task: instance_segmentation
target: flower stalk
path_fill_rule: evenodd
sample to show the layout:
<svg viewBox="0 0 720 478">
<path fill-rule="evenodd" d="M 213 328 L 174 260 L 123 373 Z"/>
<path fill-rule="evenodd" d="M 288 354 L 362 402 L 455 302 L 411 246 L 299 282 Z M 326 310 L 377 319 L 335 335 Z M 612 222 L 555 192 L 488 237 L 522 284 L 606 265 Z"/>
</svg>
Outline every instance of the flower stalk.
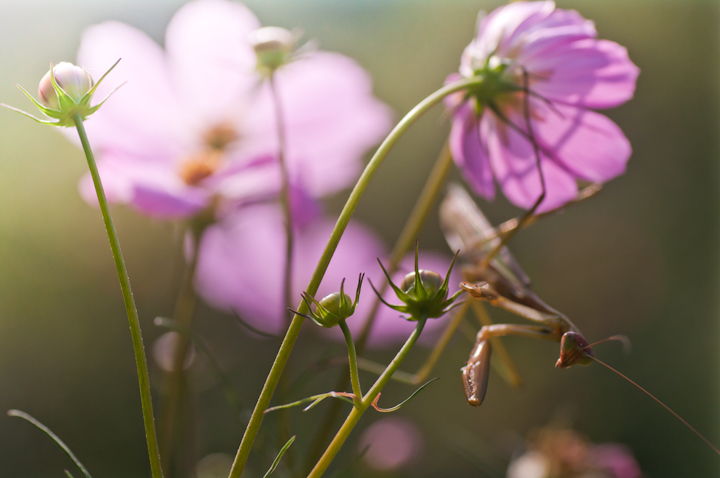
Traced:
<svg viewBox="0 0 720 478">
<path fill-rule="evenodd" d="M 315 295 L 340 240 L 359 201 L 375 173 L 393 146 L 417 119 L 448 95 L 480 84 L 482 80 L 478 78 L 468 78 L 444 86 L 427 97 L 412 109 L 395 127 L 385 139 L 372 157 L 352 191 L 340 215 L 306 290 L 311 296 Z M 259 430 L 263 415 L 269 404 L 283 370 L 287 362 L 304 320 L 302 316 L 295 314 L 287 331 L 254 409 L 232 466 L 229 478 L 240 478 L 248 458 L 250 450 Z M 297 310 L 301 313 L 307 313 L 309 308 L 302 300 Z"/>
<path fill-rule="evenodd" d="M 149 375 L 137 309 L 134 300 L 126 267 L 120 247 L 119 240 L 113 222 L 100 177 L 84 126 L 81 114 L 75 113 L 72 118 L 80 138 L 97 195 L 119 279 L 130 328 L 137 368 L 143 416 L 152 476 L 154 478 L 162 478 L 161 462 L 155 426 Z"/>
</svg>

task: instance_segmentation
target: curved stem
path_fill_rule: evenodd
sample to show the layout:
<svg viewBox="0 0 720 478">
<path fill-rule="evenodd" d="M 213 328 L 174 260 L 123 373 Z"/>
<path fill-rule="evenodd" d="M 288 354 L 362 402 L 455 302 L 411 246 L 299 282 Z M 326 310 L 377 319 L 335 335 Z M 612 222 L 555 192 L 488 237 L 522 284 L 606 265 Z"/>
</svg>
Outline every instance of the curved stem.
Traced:
<svg viewBox="0 0 720 478">
<path fill-rule="evenodd" d="M 412 109 L 396 126 L 386 138 L 375 153 L 353 189 L 338 219 L 306 290 L 311 296 L 315 294 L 344 231 L 361 197 L 378 168 L 393 146 L 414 122 L 433 106 L 440 102 L 445 97 L 453 93 L 481 83 L 480 79 L 474 78 L 462 80 L 445 86 L 430 95 Z M 295 315 L 290 324 L 251 417 L 234 461 L 229 478 L 239 478 L 245 466 L 249 453 L 262 421 L 264 411 L 269 403 L 298 335 L 304 319 L 299 315 Z M 300 313 L 307 313 L 308 307 L 302 300 L 297 309 Z"/>
<path fill-rule="evenodd" d="M 187 336 L 177 332 L 177 339 L 173 350 L 172 369 L 167 375 L 167 380 L 166 384 L 167 396 L 162 412 L 160 423 L 160 443 L 162 447 L 162 465 L 165 472 L 169 475 L 173 457 L 173 451 L 175 439 L 175 430 L 186 385 L 185 362 L 191 339 Z M 186 330 L 190 329 L 197 298 L 193 285 L 193 281 L 197 264 L 199 241 L 202 234 L 202 227 L 194 227 L 190 226 L 193 236 L 193 245 L 192 254 L 183 274 L 182 281 L 176 302 L 173 317 L 177 325 Z"/>
<path fill-rule="evenodd" d="M 452 164 L 452 158 L 447 141 L 443 147 L 413 208 L 393 248 L 388 265 L 388 272 L 392 275 L 397 269 L 403 257 L 411 247 L 439 194 Z M 322 425 L 316 435 L 312 446 L 308 454 L 308 462 L 309 466 L 318 460 L 329 437 L 340 412 L 342 403 L 334 400 L 329 407 Z M 379 299 L 374 295 L 374 301 L 361 329 L 357 343 L 357 349 L 360 354 L 364 349 L 380 305 Z M 339 378 L 334 390 L 341 390 L 345 388 L 350 377 L 347 373 L 343 373 Z M 384 294 L 389 284 L 384 281 L 380 289 L 380 295 Z"/>
<path fill-rule="evenodd" d="M 350 374 L 353 394 L 354 394 L 356 398 L 354 402 L 358 402 L 362 400 L 362 392 L 359 380 L 356 352 L 350 329 L 347 325 L 345 320 L 340 320 L 339 325 L 343 333 L 348 347 L 349 367 Z"/>
<path fill-rule="evenodd" d="M 152 476 L 154 478 L 162 478 L 162 473 L 158 443 L 154 420 L 154 416 L 148 370 L 138 315 L 130 285 L 129 278 L 120 247 L 118 237 L 110 213 L 109 208 L 100 177 L 84 126 L 81 115 L 74 115 L 73 120 L 79 135 L 88 164 L 95 188 L 111 248 L 120 283 L 121 288 L 130 328 L 137 368 L 143 416 Z"/>
<path fill-rule="evenodd" d="M 373 402 L 391 378 L 411 349 L 419 337 L 425 325 L 426 318 L 420 318 L 416 327 L 411 335 L 393 360 L 371 388 L 363 399 L 360 407 L 354 407 L 326 450 L 307 478 L 317 478 L 321 477 L 337 454 L 362 415 Z"/>
</svg>

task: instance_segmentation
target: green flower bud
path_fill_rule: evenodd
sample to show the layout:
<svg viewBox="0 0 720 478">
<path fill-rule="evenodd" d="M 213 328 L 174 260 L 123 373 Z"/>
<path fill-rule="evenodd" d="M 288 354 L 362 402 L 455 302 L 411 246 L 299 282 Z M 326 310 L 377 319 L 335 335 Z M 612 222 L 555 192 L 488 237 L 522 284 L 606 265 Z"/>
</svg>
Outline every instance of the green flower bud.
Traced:
<svg viewBox="0 0 720 478">
<path fill-rule="evenodd" d="M 415 271 L 406 275 L 403 279 L 399 288 L 394 284 L 381 262 L 378 261 L 390 285 L 404 305 L 392 305 L 386 302 L 372 284 L 371 285 L 382 302 L 393 309 L 408 315 L 407 320 L 416 321 L 423 317 L 427 319 L 432 318 L 439 318 L 455 306 L 455 301 L 464 290 L 460 290 L 451 297 L 447 299 L 449 277 L 457 257 L 457 252 L 444 279 L 437 272 L 418 269 L 418 250 L 416 244 Z"/>
<path fill-rule="evenodd" d="M 38 90 L 40 101 L 35 100 L 25 89 L 17 85 L 35 105 L 39 110 L 53 120 L 45 120 L 37 118 L 26 112 L 3 104 L 3 106 L 27 116 L 40 123 L 58 126 L 74 126 L 75 120 L 78 116 L 83 120 L 95 112 L 108 98 L 114 91 L 99 103 L 94 106 L 89 105 L 98 86 L 109 72 L 116 66 L 117 62 L 95 83 L 92 77 L 85 69 L 66 62 L 62 62 L 56 66 L 51 65 L 51 69 L 40 81 Z"/>
<path fill-rule="evenodd" d="M 344 278 L 341 284 L 340 292 L 333 293 L 323 298 L 319 302 L 306 293 L 303 294 L 303 299 L 310 310 L 309 314 L 303 314 L 290 309 L 294 313 L 312 321 L 317 325 L 328 328 L 334 327 L 354 314 L 356 308 L 358 303 L 364 274 L 360 274 L 354 303 L 351 297 L 344 293 Z M 315 311 L 312 311 L 312 304 L 315 304 Z"/>
</svg>

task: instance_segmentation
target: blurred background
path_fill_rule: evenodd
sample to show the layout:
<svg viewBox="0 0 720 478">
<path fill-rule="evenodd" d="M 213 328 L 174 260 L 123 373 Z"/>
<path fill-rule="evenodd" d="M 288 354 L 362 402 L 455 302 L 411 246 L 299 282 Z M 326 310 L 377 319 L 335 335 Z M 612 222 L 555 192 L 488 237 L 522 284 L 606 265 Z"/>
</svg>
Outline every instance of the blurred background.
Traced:
<svg viewBox="0 0 720 478">
<path fill-rule="evenodd" d="M 641 71 L 635 99 L 607 114 L 622 127 L 635 149 L 627 174 L 610 183 L 600 195 L 532 227 L 515 238 L 511 247 L 545 301 L 567 314 L 592 342 L 613 334 L 628 334 L 634 347 L 628 356 L 612 343 L 595 348 L 597 355 L 650 390 L 715 443 L 720 443 L 718 351 L 719 152 L 720 4 L 714 1 L 658 1 L 557 1 L 560 7 L 576 9 L 596 23 L 600 36 L 624 44 Z M 6 111 L 0 111 L 0 410 L 19 408 L 42 420 L 68 443 L 96 478 L 149 476 L 133 355 L 122 301 L 99 213 L 79 199 L 76 184 L 86 167 L 82 154 L 56 131 Z M 720 458 L 672 416 L 638 390 L 600 366 L 555 370 L 558 345 L 515 338 L 504 340 L 525 379 L 524 389 L 515 391 L 493 374 L 485 403 L 477 410 L 466 405 L 458 372 L 472 345 L 457 336 L 432 375 L 441 378 L 393 417 L 407 418 L 415 454 L 409 464 L 386 471 L 370 471 L 369 458 L 352 466 L 356 476 L 439 477 L 502 476 L 530 430 L 561 418 L 595 442 L 620 442 L 631 448 L 645 475 L 653 477 L 718 476 Z M 500 5 L 489 1 L 407 1 L 254 0 L 246 2 L 265 25 L 301 28 L 324 48 L 355 57 L 374 77 L 376 94 L 401 116 L 457 69 L 460 54 L 473 34 L 477 11 Z M 161 43 L 166 25 L 182 0 L 69 1 L 1 0 L 0 5 L 0 101 L 28 109 L 32 106 L 13 85 L 16 81 L 32 92 L 51 61 L 74 61 L 83 27 L 112 18 L 136 26 Z M 437 108 L 404 137 L 376 177 L 356 214 L 392 245 L 447 134 L 448 125 Z M 181 268 L 177 229 L 116 206 L 114 211 L 149 349 L 161 332 L 151 320 L 171 313 Z M 279 342 L 251 336 L 228 317 L 201 304 L 193 326 L 213 348 L 248 408 L 255 402 Z M 0 417 L 0 477 L 59 477 L 71 463 L 53 443 L 34 427 L 16 418 Z M 196 364 L 196 442 L 188 461 L 219 453 L 234 455 L 243 429 L 200 359 Z M 308 446 L 327 404 L 308 412 L 291 414 L 297 457 Z M 341 356 L 343 349 L 304 332 L 293 355 L 296 362 L 306 364 L 328 350 Z M 297 396 L 326 391 L 334 385 L 339 367 L 318 373 Z M 420 237 L 422 246 L 448 252 L 434 214 Z M 480 206 L 495 223 L 520 212 L 501 199 Z M 382 395 L 386 405 L 408 396 L 411 387 L 393 383 Z M 223 467 L 227 457 L 216 455 L 205 461 L 201 478 L 211 478 L 213 467 Z M 362 446 L 352 442 L 342 452 L 337 462 L 349 464 Z M 420 365 L 427 351 L 417 349 L 403 368 L 409 370 Z M 369 351 L 368 358 L 388 361 L 395 351 Z M 381 416 L 369 412 L 353 439 Z M 329 210 L 340 211 L 344 195 L 329 200 Z M 517 320 L 492 310 L 495 321 Z M 151 363 L 153 379 L 159 382 L 160 369 Z"/>
</svg>

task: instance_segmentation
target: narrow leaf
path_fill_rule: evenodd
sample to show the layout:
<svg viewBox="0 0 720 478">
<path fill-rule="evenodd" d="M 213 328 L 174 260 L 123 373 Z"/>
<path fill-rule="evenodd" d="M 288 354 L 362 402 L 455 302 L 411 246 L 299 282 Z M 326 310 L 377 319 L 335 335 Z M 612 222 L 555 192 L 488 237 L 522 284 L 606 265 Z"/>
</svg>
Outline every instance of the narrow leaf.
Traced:
<svg viewBox="0 0 720 478">
<path fill-rule="evenodd" d="M 64 442 L 47 427 L 27 413 L 17 410 L 12 409 L 7 412 L 8 416 L 13 416 L 22 418 L 31 423 L 51 437 L 65 452 L 80 470 L 86 478 L 92 478 L 87 470 Z M 71 476 L 69 472 L 65 472 Z"/>
<path fill-rule="evenodd" d="M 380 397 L 380 394 L 376 397 L 372 404 L 372 407 L 379 412 L 388 413 L 396 411 L 412 399 L 426 387 L 433 382 L 439 379 L 438 377 L 430 380 L 421 386 L 406 399 L 394 407 L 386 409 L 382 408 L 378 406 L 378 402 Z"/>
<path fill-rule="evenodd" d="M 287 450 L 292 444 L 296 438 L 296 436 L 292 436 L 279 452 L 277 456 L 273 462 L 271 466 L 265 474 L 263 478 L 266 478 L 275 471 L 282 457 Z"/>
<path fill-rule="evenodd" d="M 310 406 L 304 410 L 308 410 L 314 407 L 318 403 L 326 398 L 337 398 L 347 402 L 353 404 L 352 399 L 356 397 L 352 393 L 342 392 L 331 392 L 312 396 L 288 404 L 272 407 L 265 410 L 264 414 L 274 411 L 293 407 L 305 404 L 305 403 L 312 402 Z"/>
</svg>

